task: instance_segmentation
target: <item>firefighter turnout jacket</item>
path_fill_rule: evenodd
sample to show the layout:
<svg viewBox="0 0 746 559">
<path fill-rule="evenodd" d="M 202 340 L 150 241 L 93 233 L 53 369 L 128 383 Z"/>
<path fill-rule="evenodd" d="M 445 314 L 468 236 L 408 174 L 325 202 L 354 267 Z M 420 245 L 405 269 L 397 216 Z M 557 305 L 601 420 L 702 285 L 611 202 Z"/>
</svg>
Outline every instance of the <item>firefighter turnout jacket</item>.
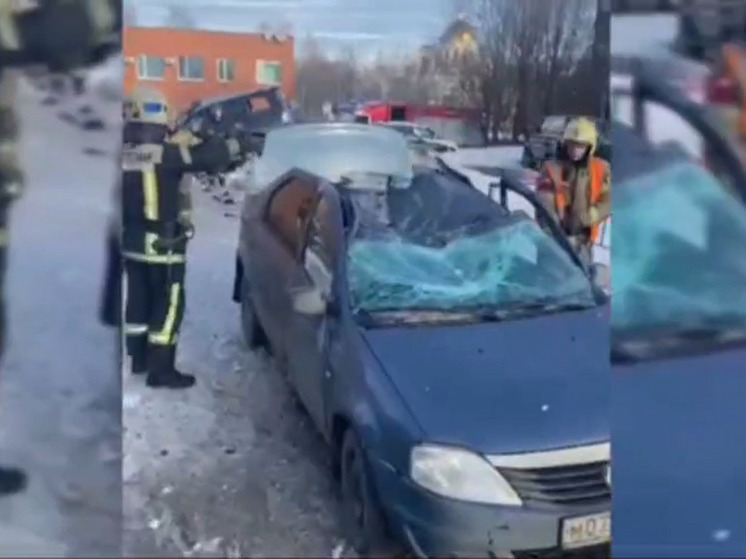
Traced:
<svg viewBox="0 0 746 559">
<path fill-rule="evenodd" d="M 568 161 L 552 161 L 545 163 L 541 170 L 542 176 L 539 185 L 539 191 L 549 193 L 553 201 L 548 208 L 556 217 L 561 226 L 569 236 L 587 236 L 590 242 L 598 242 L 602 222 L 609 218 L 611 211 L 611 172 L 609 164 L 600 158 L 589 154 L 587 162 L 578 165 Z"/>
<path fill-rule="evenodd" d="M 198 172 L 213 172 L 234 160 L 244 148 L 238 139 L 213 137 L 197 143 L 168 140 L 152 144 L 133 143 L 128 140 L 126 126 L 122 159 L 122 254 L 126 258 L 156 264 L 175 264 L 185 261 L 186 244 L 192 233 L 191 204 L 188 181 L 184 180 L 186 174 Z"/>
</svg>

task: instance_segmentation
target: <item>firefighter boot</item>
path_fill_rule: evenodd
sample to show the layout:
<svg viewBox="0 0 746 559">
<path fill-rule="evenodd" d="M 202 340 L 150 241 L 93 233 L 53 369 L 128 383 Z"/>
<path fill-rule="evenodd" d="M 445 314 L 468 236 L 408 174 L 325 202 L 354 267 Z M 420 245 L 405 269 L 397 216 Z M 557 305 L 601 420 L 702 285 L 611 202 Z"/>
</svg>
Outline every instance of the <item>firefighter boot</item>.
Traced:
<svg viewBox="0 0 746 559">
<path fill-rule="evenodd" d="M 175 368 L 176 345 L 168 346 L 150 346 L 148 350 L 148 375 L 146 383 L 149 387 L 156 388 L 163 388 L 182 389 L 191 387 L 195 384 L 196 380 L 194 376 L 187 374 L 183 374 Z"/>
<path fill-rule="evenodd" d="M 0 496 L 7 496 L 19 493 L 25 489 L 27 482 L 26 474 L 23 470 L 15 468 L 0 466 Z"/>
</svg>

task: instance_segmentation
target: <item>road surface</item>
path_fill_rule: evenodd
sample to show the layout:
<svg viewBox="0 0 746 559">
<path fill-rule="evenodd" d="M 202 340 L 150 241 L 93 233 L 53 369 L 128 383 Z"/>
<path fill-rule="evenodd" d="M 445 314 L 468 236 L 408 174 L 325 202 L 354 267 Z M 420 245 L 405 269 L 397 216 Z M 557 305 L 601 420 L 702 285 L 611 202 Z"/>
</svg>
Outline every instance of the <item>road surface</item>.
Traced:
<svg viewBox="0 0 746 559">
<path fill-rule="evenodd" d="M 237 205 L 222 205 L 207 193 L 195 190 L 196 235 L 191 244 L 186 285 L 187 309 L 178 356 L 178 367 L 198 377 L 197 387 L 185 392 L 154 391 L 145 387 L 143 379 L 124 373 L 124 436 L 125 552 L 132 556 L 178 556 L 182 555 L 244 557 L 275 556 L 326 557 L 340 544 L 336 488 L 330 477 L 325 446 L 297 404 L 266 354 L 249 352 L 241 341 L 237 307 L 231 300 L 236 241 L 238 236 Z"/>
<path fill-rule="evenodd" d="M 28 191 L 13 209 L 11 224 L 12 243 L 8 279 L 9 323 L 9 350 L 2 365 L 0 400 L 0 460 L 28 468 L 30 488 L 21 495 L 0 500 L 0 556 L 112 556 L 119 551 L 120 515 L 120 403 L 115 334 L 97 323 L 98 297 L 103 274 L 104 234 L 115 170 L 113 158 L 105 155 L 89 156 L 82 151 L 94 146 L 99 154 L 111 153 L 121 133 L 116 127 L 102 132 L 83 132 L 56 117 L 61 107 L 42 107 L 39 102 L 42 95 L 23 84 L 18 104 L 23 126 L 22 158 L 28 173 Z M 119 112 L 117 105 L 99 106 L 112 121 Z"/>
</svg>

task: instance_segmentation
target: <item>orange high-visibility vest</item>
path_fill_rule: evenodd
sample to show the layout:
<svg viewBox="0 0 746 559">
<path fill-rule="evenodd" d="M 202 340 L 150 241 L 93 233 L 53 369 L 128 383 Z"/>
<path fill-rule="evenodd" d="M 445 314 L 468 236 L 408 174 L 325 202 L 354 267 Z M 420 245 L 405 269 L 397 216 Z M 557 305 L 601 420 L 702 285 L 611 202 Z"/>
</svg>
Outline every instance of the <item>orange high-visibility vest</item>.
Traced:
<svg viewBox="0 0 746 559">
<path fill-rule="evenodd" d="M 562 181 L 561 170 L 559 165 L 555 163 L 546 163 L 545 168 L 554 188 L 554 192 L 555 208 L 561 221 L 562 220 L 569 205 L 569 201 L 567 195 L 567 190 L 569 186 L 566 181 Z M 603 160 L 594 157 L 590 157 L 589 165 L 590 175 L 590 205 L 595 205 L 600 201 L 606 176 L 606 166 Z M 591 240 L 595 243 L 598 241 L 600 233 L 600 223 L 591 225 Z"/>
<path fill-rule="evenodd" d="M 742 139 L 746 139 L 746 51 L 740 46 L 733 44 L 728 44 L 723 47 L 722 51 L 726 73 L 737 85 L 739 92 L 739 97 L 738 108 L 740 112 L 739 119 L 739 132 Z"/>
</svg>

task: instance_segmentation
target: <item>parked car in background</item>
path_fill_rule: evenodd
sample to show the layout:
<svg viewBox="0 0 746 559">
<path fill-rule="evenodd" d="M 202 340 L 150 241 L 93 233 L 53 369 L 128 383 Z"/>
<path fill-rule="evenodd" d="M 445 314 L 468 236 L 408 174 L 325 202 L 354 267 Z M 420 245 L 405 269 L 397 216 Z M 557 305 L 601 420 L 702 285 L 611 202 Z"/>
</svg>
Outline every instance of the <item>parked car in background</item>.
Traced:
<svg viewBox="0 0 746 559">
<path fill-rule="evenodd" d="M 612 337 L 614 456 L 615 479 L 613 557 L 738 557 L 746 554 L 746 501 L 737 489 L 746 485 L 746 425 L 746 411 L 742 397 L 746 390 L 746 254 L 742 240 L 746 235 L 746 173 L 737 153 L 703 108 L 652 70 L 645 73 L 643 64 L 631 88 L 633 105 L 654 104 L 678 117 L 698 139 L 708 157 L 705 165 L 678 141 L 656 142 L 648 137 L 653 125 L 648 111 L 634 111 L 629 125 L 620 123 L 614 125 L 614 204 L 615 234 L 626 240 L 614 249 Z"/>
<path fill-rule="evenodd" d="M 404 135 L 408 142 L 414 144 L 421 145 L 437 153 L 453 152 L 458 150 L 458 145 L 454 142 L 442 138 L 438 138 L 435 132 L 430 128 L 411 123 L 400 121 L 381 122 L 379 124 L 390 128 Z"/>
<path fill-rule="evenodd" d="M 234 298 L 240 301 L 244 336 L 251 347 L 268 346 L 332 451 L 334 470 L 341 483 L 345 537 L 363 556 L 390 556 L 397 544 L 420 556 L 498 556 L 594 550 L 607 557 L 610 531 L 608 300 L 594 285 L 557 226 L 545 233 L 525 212 L 512 211 L 474 188 L 464 177 L 444 169 L 414 168 L 403 136 L 375 125 L 335 124 L 289 126 L 271 131 L 258 162 L 264 182 L 246 198 L 242 214 Z M 520 191 L 545 213 L 535 196 L 519 187 Z"/>
<path fill-rule="evenodd" d="M 524 146 L 521 162 L 523 166 L 534 169 L 538 168 L 546 161 L 558 157 L 563 134 L 570 120 L 577 117 L 567 115 L 551 115 L 546 117 L 536 132 L 529 137 Z M 598 119 L 594 119 L 599 129 L 599 142 L 596 151 L 596 155 L 610 161 L 611 155 L 611 145 L 606 134 L 606 124 Z"/>
</svg>

